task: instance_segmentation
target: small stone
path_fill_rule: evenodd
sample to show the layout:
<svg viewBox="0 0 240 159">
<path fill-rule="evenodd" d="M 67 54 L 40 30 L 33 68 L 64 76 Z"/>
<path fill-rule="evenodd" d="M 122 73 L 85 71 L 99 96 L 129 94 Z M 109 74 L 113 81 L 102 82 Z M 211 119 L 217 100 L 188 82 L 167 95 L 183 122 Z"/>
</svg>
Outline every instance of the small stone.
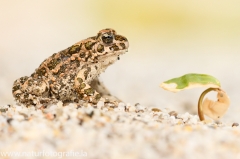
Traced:
<svg viewBox="0 0 240 159">
<path fill-rule="evenodd" d="M 108 103 L 108 107 L 113 109 L 116 108 L 118 107 L 116 105 L 112 103 Z"/>
<path fill-rule="evenodd" d="M 54 115 L 50 113 L 48 113 L 45 115 L 46 119 L 51 120 L 55 119 L 54 118 Z"/>
<path fill-rule="evenodd" d="M 177 122 L 177 121 L 174 116 L 170 116 L 169 121 L 170 119 L 170 123 L 175 125 Z"/>
<path fill-rule="evenodd" d="M 140 104 L 141 103 L 136 103 L 135 106 L 139 106 Z"/>
<path fill-rule="evenodd" d="M 232 127 L 236 127 L 240 125 L 238 123 L 234 123 L 233 122 Z"/>
<path fill-rule="evenodd" d="M 118 107 L 124 107 L 125 105 L 125 103 L 121 102 L 118 104 Z"/>
<path fill-rule="evenodd" d="M 12 118 L 8 118 L 7 121 L 8 124 L 12 124 L 11 123 L 13 119 Z"/>
<path fill-rule="evenodd" d="M 119 109 L 117 110 L 124 112 L 122 111 L 126 111 L 126 107 L 124 103 L 120 102 L 117 107 L 116 109 Z"/>
<path fill-rule="evenodd" d="M 104 107 L 104 102 L 103 101 L 99 101 L 97 104 L 97 108 L 100 109 Z"/>
<path fill-rule="evenodd" d="M 128 108 L 129 112 L 135 112 L 136 111 L 136 107 L 132 106 L 131 106 Z"/>
<path fill-rule="evenodd" d="M 198 120 L 198 116 L 196 115 L 193 116 L 189 119 L 188 124 L 197 124 Z"/>
<path fill-rule="evenodd" d="M 160 112 L 162 111 L 158 108 L 152 108 L 151 110 L 155 112 Z"/>
<path fill-rule="evenodd" d="M 137 107 L 135 103 L 136 108 L 136 112 L 142 112 L 143 114 L 145 107 L 139 104 L 138 103 Z"/>
<path fill-rule="evenodd" d="M 57 104 L 58 109 L 59 108 L 63 107 L 63 102 L 61 101 L 60 100 Z"/>
<path fill-rule="evenodd" d="M 177 117 L 182 119 L 184 123 L 185 122 L 188 120 L 189 120 L 190 116 L 191 115 L 187 112 L 183 114 L 179 116 L 179 114 Z"/>
<path fill-rule="evenodd" d="M 92 107 L 88 107 L 85 111 L 86 115 L 90 117 L 91 118 L 94 114 L 94 109 Z"/>
<path fill-rule="evenodd" d="M 2 108 L 1 107 L 0 112 L 4 113 L 9 109 L 7 108 Z"/>
<path fill-rule="evenodd" d="M 218 125 L 221 125 L 222 123 L 222 122 L 218 120 L 214 122 Z"/>
<path fill-rule="evenodd" d="M 110 107 L 108 107 L 108 111 L 114 111 L 114 108 Z"/>
<path fill-rule="evenodd" d="M 89 116 L 91 119 L 94 114 L 94 111 L 93 110 L 89 112 L 86 112 L 87 116 Z"/>
<path fill-rule="evenodd" d="M 174 116 L 176 119 L 178 114 L 176 111 L 172 111 L 168 113 L 170 116 Z"/>
<path fill-rule="evenodd" d="M 21 112 L 19 112 L 19 115 L 25 116 L 24 117 L 26 120 L 28 117 L 29 116 L 25 113 Z"/>
</svg>

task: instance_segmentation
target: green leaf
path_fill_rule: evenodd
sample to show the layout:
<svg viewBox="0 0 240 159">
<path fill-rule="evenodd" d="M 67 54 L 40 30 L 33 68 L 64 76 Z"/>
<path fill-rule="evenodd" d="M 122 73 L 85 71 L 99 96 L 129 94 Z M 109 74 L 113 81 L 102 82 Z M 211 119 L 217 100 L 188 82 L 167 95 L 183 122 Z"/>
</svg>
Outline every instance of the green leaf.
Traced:
<svg viewBox="0 0 240 159">
<path fill-rule="evenodd" d="M 219 88 L 221 87 L 220 84 L 219 80 L 212 76 L 211 75 L 203 74 L 190 73 L 177 78 L 174 78 L 164 82 L 160 85 L 163 89 L 174 92 L 178 92 L 179 91 L 196 87 L 204 87 Z"/>
</svg>

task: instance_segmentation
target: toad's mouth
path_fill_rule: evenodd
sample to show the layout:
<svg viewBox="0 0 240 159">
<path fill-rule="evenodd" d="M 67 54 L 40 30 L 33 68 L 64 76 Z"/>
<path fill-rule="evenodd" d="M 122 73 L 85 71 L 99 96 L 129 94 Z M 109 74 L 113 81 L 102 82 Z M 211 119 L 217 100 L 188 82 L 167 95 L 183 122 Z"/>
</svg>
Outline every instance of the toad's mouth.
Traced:
<svg viewBox="0 0 240 159">
<path fill-rule="evenodd" d="M 118 59 L 119 60 L 120 59 L 120 55 L 124 54 L 129 51 L 126 49 L 122 50 L 116 51 L 109 53 L 107 52 L 101 56 L 99 56 L 99 60 L 106 59 L 106 58 L 110 58 L 114 57 Z"/>
<path fill-rule="evenodd" d="M 123 53 L 127 52 L 127 50 L 123 50 L 119 51 L 111 53 L 105 54 L 105 55 L 100 57 L 99 60 L 102 64 L 102 65 L 106 67 L 114 63 L 118 60 L 120 60 L 120 55 L 125 54 Z"/>
</svg>

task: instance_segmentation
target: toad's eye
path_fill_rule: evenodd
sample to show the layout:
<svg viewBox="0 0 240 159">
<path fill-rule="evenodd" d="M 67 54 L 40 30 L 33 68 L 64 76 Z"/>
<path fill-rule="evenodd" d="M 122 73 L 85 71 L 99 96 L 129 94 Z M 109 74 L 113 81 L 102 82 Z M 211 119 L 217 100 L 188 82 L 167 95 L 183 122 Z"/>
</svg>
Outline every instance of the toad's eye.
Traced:
<svg viewBox="0 0 240 159">
<path fill-rule="evenodd" d="M 111 44 L 113 41 L 113 35 L 112 34 L 108 34 L 106 33 L 102 35 L 102 41 L 106 44 Z"/>
</svg>

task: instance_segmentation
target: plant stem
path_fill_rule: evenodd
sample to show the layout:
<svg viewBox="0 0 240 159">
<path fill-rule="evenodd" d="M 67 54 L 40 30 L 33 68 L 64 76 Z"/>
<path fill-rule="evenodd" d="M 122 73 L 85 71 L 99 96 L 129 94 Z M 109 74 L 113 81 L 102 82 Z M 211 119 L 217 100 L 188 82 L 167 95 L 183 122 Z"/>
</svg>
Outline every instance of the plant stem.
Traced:
<svg viewBox="0 0 240 159">
<path fill-rule="evenodd" d="M 216 91 L 220 89 L 218 88 L 209 88 L 207 89 L 201 94 L 199 99 L 198 102 L 198 114 L 200 121 L 206 120 L 204 118 L 204 116 L 202 106 L 202 102 L 204 98 L 204 97 L 207 93 L 211 91 Z"/>
</svg>

